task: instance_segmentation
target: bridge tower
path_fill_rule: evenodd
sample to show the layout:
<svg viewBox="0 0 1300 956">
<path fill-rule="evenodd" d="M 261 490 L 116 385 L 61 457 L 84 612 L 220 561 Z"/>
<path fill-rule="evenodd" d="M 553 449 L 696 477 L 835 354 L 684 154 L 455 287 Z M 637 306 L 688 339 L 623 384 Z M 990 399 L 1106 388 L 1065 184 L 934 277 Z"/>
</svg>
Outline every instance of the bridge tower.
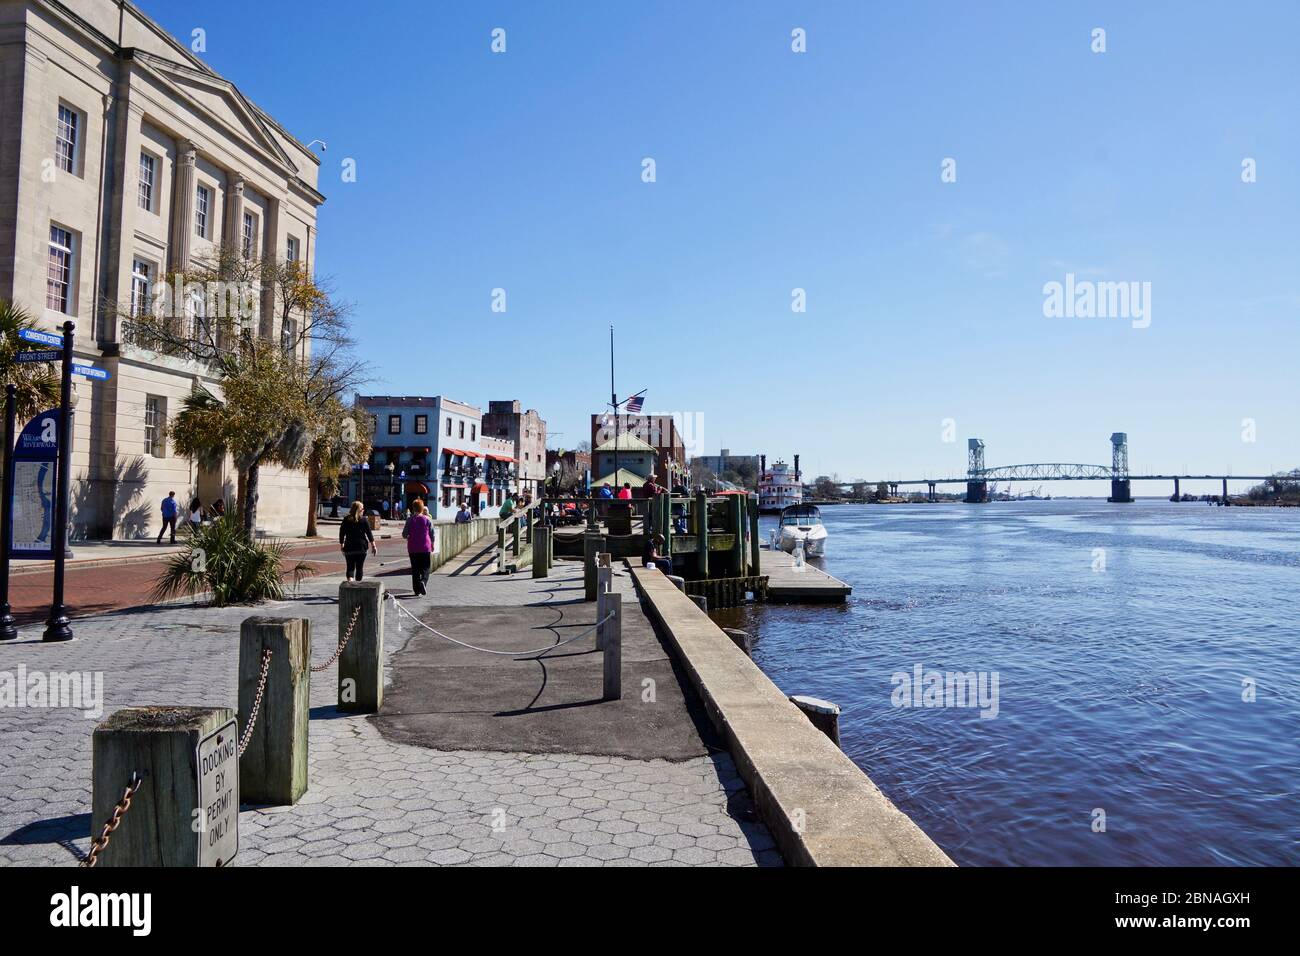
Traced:
<svg viewBox="0 0 1300 956">
<path fill-rule="evenodd" d="M 1127 437 L 1126 433 L 1116 432 L 1110 436 L 1112 447 L 1112 468 L 1111 491 L 1108 501 L 1116 503 L 1132 503 Z"/>
<path fill-rule="evenodd" d="M 987 501 L 987 482 L 982 476 L 985 470 L 985 460 L 984 456 L 985 444 L 981 439 L 968 439 L 968 475 L 966 503 L 983 503 Z"/>
</svg>

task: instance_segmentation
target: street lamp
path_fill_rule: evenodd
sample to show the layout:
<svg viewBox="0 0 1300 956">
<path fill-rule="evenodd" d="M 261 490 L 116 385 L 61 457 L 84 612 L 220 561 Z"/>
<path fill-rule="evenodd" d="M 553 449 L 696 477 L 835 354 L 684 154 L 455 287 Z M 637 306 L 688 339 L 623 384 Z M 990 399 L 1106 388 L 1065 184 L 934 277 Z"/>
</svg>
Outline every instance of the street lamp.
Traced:
<svg viewBox="0 0 1300 956">
<path fill-rule="evenodd" d="M 391 518 L 393 513 L 395 491 L 393 482 L 395 470 L 395 464 L 390 460 L 386 466 L 389 474 L 390 482 L 390 493 L 388 497 L 388 513 L 387 517 Z"/>
</svg>

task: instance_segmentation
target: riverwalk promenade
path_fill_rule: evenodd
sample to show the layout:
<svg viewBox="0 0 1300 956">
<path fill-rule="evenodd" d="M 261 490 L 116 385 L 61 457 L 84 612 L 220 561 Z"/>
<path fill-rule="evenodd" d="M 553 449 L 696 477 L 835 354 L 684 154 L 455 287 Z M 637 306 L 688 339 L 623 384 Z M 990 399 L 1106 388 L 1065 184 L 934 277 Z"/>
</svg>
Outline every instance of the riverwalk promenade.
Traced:
<svg viewBox="0 0 1300 956">
<path fill-rule="evenodd" d="M 377 716 L 344 714 L 336 709 L 335 665 L 314 677 L 310 695 L 308 792 L 293 806 L 245 807 L 240 814 L 237 865 L 779 865 L 783 862 L 723 741 L 716 736 L 694 691 L 636 603 L 630 574 L 616 573 L 613 588 L 624 594 L 624 700 L 600 703 L 600 660 L 591 634 L 540 658 L 485 655 L 447 642 L 389 605 L 384 634 L 387 699 Z M 338 621 L 336 544 L 321 543 L 321 575 L 303 582 L 289 600 L 254 607 L 213 608 L 190 602 L 117 610 L 77 618 L 73 643 L 41 644 L 39 623 L 23 626 L 18 641 L 0 644 L 0 672 L 102 674 L 102 715 L 66 707 L 20 706 L 0 708 L 0 864 L 73 866 L 90 848 L 91 733 L 98 722 L 122 707 L 152 705 L 236 706 L 240 622 L 255 614 L 310 620 L 317 662 L 328 658 Z M 382 541 L 380 558 L 367 563 L 414 617 L 456 639 L 500 650 L 529 650 L 558 643 L 593 626 L 596 606 L 583 600 L 581 566 L 560 562 L 546 579 L 493 573 L 491 556 L 473 545 L 434 574 L 425 597 L 412 597 L 400 541 Z M 122 576 L 137 586 L 120 566 L 81 573 Z"/>
</svg>

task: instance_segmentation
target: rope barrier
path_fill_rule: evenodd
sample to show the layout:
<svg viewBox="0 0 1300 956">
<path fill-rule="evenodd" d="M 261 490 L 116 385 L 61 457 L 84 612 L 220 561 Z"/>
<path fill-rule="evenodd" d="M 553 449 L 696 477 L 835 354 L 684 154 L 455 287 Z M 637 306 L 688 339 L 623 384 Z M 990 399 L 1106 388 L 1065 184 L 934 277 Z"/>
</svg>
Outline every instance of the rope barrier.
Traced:
<svg viewBox="0 0 1300 956">
<path fill-rule="evenodd" d="M 536 654 L 543 655 L 589 635 L 615 616 L 612 612 L 608 614 L 589 629 L 575 636 L 546 647 L 522 651 L 503 651 L 485 648 L 463 642 L 444 634 L 421 620 L 396 601 L 396 595 L 390 595 L 396 609 L 401 613 L 405 614 L 422 627 L 449 642 L 468 649 L 498 656 L 523 657 Z"/>
</svg>

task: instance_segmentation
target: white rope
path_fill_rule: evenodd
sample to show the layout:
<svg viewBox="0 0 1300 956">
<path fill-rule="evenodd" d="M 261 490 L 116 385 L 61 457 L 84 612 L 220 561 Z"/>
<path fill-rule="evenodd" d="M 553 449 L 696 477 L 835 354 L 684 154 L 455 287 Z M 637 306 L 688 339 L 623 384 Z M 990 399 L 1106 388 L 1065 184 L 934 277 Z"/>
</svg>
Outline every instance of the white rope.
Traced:
<svg viewBox="0 0 1300 956">
<path fill-rule="evenodd" d="M 542 655 L 585 637 L 615 616 L 612 612 L 584 632 L 553 645 L 531 650 L 519 651 L 503 651 L 485 648 L 463 642 L 444 634 L 422 621 L 397 601 L 395 595 L 390 595 L 397 610 L 411 618 L 415 623 L 438 636 L 452 643 L 465 648 L 493 655 L 519 657 L 537 654 Z"/>
</svg>

